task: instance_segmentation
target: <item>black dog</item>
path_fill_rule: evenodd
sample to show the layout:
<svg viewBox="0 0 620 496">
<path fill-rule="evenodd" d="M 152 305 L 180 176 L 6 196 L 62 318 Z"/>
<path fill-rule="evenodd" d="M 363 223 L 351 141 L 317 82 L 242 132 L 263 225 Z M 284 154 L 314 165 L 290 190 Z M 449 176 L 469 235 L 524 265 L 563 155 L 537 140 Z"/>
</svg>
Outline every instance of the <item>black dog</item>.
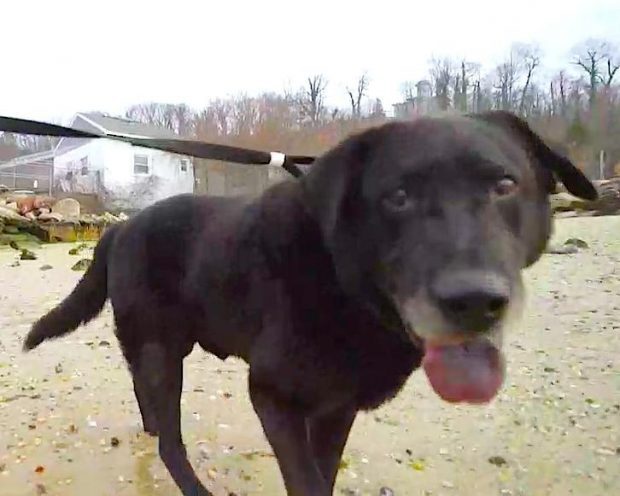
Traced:
<svg viewBox="0 0 620 496">
<path fill-rule="evenodd" d="M 341 455 L 357 411 L 376 408 L 396 395 L 414 369 L 422 365 L 434 390 L 446 401 L 480 403 L 491 401 L 503 382 L 503 361 L 499 346 L 502 325 L 519 300 L 522 270 L 540 258 L 550 235 L 551 216 L 548 198 L 558 179 L 577 197 L 595 199 L 596 189 L 570 161 L 551 150 L 522 120 L 501 111 L 479 115 L 421 119 L 414 122 L 387 124 L 351 137 L 324 155 L 302 180 L 276 184 L 256 200 L 179 196 L 154 204 L 123 225 L 108 230 L 98 245 L 92 265 L 69 297 L 35 324 L 24 344 L 29 351 L 45 340 L 65 335 L 98 315 L 108 297 L 112 302 L 118 338 L 131 371 L 145 430 L 158 435 L 160 456 L 184 495 L 209 495 L 187 460 L 180 429 L 180 399 L 182 388 L 182 362 L 196 344 L 222 359 L 235 355 L 250 363 L 249 388 L 252 403 L 275 453 L 290 496 L 326 496 L 332 493 Z"/>
</svg>

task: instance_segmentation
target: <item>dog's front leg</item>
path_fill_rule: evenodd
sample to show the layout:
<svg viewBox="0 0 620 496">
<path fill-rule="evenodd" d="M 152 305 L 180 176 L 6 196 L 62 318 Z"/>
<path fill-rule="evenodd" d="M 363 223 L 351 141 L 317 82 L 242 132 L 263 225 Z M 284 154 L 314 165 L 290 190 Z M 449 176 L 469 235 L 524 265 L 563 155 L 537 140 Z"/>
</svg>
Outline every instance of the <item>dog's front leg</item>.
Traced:
<svg viewBox="0 0 620 496">
<path fill-rule="evenodd" d="M 250 394 L 253 406 L 262 424 L 263 429 L 268 440 L 274 451 L 289 496 L 331 496 L 331 491 L 323 476 L 315 459 L 309 442 L 308 427 L 305 416 L 291 405 L 275 400 L 268 391 L 250 382 Z"/>
<path fill-rule="evenodd" d="M 333 490 L 344 448 L 357 413 L 357 409 L 352 404 L 327 413 L 308 419 L 309 438 L 316 461 L 330 491 Z"/>
</svg>

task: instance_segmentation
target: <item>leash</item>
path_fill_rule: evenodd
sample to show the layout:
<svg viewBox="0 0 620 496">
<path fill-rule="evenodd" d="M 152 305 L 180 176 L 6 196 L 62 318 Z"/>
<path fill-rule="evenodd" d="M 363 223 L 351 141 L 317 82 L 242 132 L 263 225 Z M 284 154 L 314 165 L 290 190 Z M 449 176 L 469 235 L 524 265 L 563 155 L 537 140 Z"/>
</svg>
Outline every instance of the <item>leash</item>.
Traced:
<svg viewBox="0 0 620 496">
<path fill-rule="evenodd" d="M 38 121 L 0 116 L 0 131 L 12 133 L 45 136 L 75 138 L 100 139 L 111 139 L 125 142 L 135 146 L 154 149 L 197 158 L 208 159 L 250 165 L 271 165 L 281 167 L 294 177 L 300 177 L 304 174 L 298 166 L 312 164 L 316 157 L 299 155 L 289 155 L 278 152 L 266 152 L 258 150 L 204 142 L 180 138 L 176 139 L 163 139 L 113 133 L 109 132 L 101 133 L 88 132 L 73 128 Z"/>
</svg>

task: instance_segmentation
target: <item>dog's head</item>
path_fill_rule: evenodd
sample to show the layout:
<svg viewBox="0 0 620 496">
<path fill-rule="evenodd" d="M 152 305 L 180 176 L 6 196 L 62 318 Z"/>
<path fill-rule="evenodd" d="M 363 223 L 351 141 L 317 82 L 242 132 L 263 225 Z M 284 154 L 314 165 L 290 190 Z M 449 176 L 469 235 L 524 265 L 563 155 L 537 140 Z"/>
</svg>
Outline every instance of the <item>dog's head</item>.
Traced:
<svg viewBox="0 0 620 496">
<path fill-rule="evenodd" d="M 503 380 L 503 361 L 498 348 L 503 325 L 521 300 L 521 271 L 541 257 L 551 233 L 551 214 L 548 197 L 559 179 L 574 196 L 596 199 L 596 190 L 586 177 L 566 158 L 551 150 L 524 121 L 504 111 L 483 114 L 441 118 L 426 118 L 411 122 L 390 123 L 352 136 L 320 158 L 303 181 L 307 203 L 318 222 L 342 289 L 369 306 L 383 319 L 407 331 L 411 339 L 425 348 L 424 366 L 433 388 L 447 401 L 487 402 L 496 394 Z"/>
</svg>

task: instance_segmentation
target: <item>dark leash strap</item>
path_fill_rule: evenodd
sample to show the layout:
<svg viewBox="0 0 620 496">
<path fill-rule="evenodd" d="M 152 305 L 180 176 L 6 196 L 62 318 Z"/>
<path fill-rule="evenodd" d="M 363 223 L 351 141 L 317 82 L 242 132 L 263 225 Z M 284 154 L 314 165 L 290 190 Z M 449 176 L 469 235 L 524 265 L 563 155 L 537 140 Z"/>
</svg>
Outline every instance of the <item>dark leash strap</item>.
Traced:
<svg viewBox="0 0 620 496">
<path fill-rule="evenodd" d="M 270 165 L 279 166 L 295 177 L 299 177 L 304 174 L 298 165 L 308 165 L 314 163 L 315 157 L 299 155 L 289 155 L 278 152 L 268 152 L 219 144 L 215 144 L 186 139 L 153 138 L 112 133 L 94 133 L 63 126 L 31 120 L 0 116 L 0 131 L 12 133 L 56 137 L 98 139 L 102 138 L 122 141 L 136 146 L 160 150 L 177 154 L 198 158 L 215 160 L 248 165 Z"/>
</svg>

